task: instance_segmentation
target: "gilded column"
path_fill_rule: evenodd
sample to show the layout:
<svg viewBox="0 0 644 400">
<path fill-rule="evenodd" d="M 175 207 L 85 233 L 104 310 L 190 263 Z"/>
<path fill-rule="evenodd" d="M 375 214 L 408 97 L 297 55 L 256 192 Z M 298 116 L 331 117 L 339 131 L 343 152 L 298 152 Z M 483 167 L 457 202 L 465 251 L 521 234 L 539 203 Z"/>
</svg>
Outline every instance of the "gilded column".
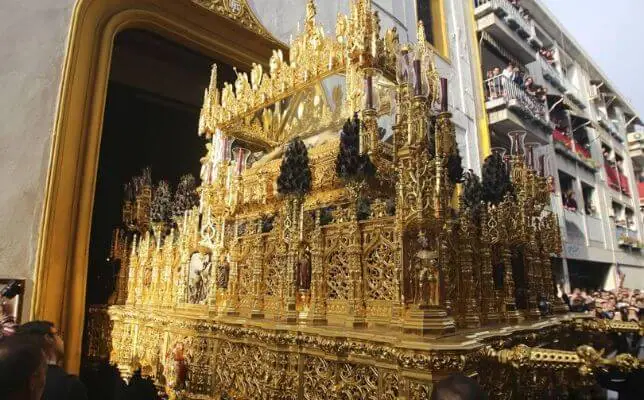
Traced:
<svg viewBox="0 0 644 400">
<path fill-rule="evenodd" d="M 538 255 L 536 251 L 536 244 L 534 241 L 534 237 L 531 237 L 529 242 L 526 247 L 525 257 L 527 270 L 528 298 L 528 304 L 527 317 L 534 319 L 538 319 L 541 315 L 538 307 L 537 294 L 538 296 L 537 289 L 538 290 L 535 271 L 536 270 Z"/>
<path fill-rule="evenodd" d="M 235 316 L 239 314 L 238 306 L 239 304 L 239 282 L 238 263 L 240 260 L 240 247 L 241 245 L 237 238 L 232 248 L 231 255 L 230 269 L 227 292 L 228 294 L 228 301 L 226 307 L 226 315 Z M 235 225 L 235 231 L 237 228 Z"/>
<path fill-rule="evenodd" d="M 481 218 L 482 233 L 481 262 L 481 298 L 482 316 L 485 323 L 494 323 L 500 321 L 500 316 L 496 309 L 495 302 L 495 294 L 494 281 L 492 269 L 492 259 L 487 221 L 487 207 L 483 207 Z"/>
<path fill-rule="evenodd" d="M 137 238 L 135 234 L 132 243 L 131 252 L 129 256 L 128 269 L 129 267 L 128 278 L 128 284 L 126 296 L 126 304 L 130 305 L 135 304 L 135 291 L 137 286 L 136 281 L 138 270 L 138 259 L 136 251 L 137 247 Z"/>
<path fill-rule="evenodd" d="M 348 253 L 349 263 L 351 270 L 351 286 L 349 302 L 350 302 L 350 309 L 347 324 L 353 327 L 362 327 L 366 325 L 366 311 L 363 284 L 361 254 L 362 250 L 361 245 L 361 234 L 358 222 L 354 213 L 352 213 L 349 231 L 347 233 L 350 239 L 350 244 L 348 248 Z"/>
<path fill-rule="evenodd" d="M 460 231 L 462 247 L 460 259 L 461 275 L 463 283 L 462 287 L 463 291 L 461 296 L 462 300 L 465 304 L 461 309 L 465 311 L 462 320 L 465 327 L 470 328 L 475 328 L 480 327 L 479 306 L 475 289 L 475 283 L 473 277 L 473 264 L 472 260 L 473 254 L 471 242 L 473 238 L 471 234 L 469 223 L 470 223 L 470 213 L 466 211 L 461 213 L 461 227 Z"/>
<path fill-rule="evenodd" d="M 295 273 L 300 239 L 299 236 L 299 230 L 301 218 L 301 198 L 294 197 L 286 201 L 286 213 L 289 217 L 285 224 L 285 238 L 287 242 L 287 256 L 286 275 L 283 280 L 285 284 L 286 296 L 286 303 L 285 318 L 287 323 L 296 323 L 298 318 L 295 288 Z"/>
<path fill-rule="evenodd" d="M 511 322 L 517 322 L 521 319 L 521 315 L 517 309 L 515 299 L 515 287 L 513 278 L 511 253 L 508 247 L 504 246 L 501 254 L 504 267 L 504 305 L 505 307 L 504 314 L 505 319 Z"/>
<path fill-rule="evenodd" d="M 265 248 L 265 242 L 263 237 L 259 236 L 253 244 L 254 251 L 252 259 L 253 267 L 253 297 L 251 311 L 251 318 L 264 318 L 264 294 L 263 285 L 264 281 L 263 276 L 263 256 Z M 260 228 L 258 232 L 262 232 Z"/>
<path fill-rule="evenodd" d="M 317 210 L 315 218 L 315 228 L 312 234 L 311 241 L 311 294 L 309 320 L 314 325 L 326 323 L 326 282 L 324 278 L 324 238 L 320 222 L 320 212 Z"/>
</svg>

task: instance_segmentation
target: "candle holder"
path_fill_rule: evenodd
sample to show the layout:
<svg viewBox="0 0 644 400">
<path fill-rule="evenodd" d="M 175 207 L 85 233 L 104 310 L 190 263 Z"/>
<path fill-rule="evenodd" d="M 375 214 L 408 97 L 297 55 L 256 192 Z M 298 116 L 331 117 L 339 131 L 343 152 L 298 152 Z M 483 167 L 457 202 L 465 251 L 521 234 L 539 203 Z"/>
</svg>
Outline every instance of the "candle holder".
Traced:
<svg viewBox="0 0 644 400">
<path fill-rule="evenodd" d="M 542 145 L 536 142 L 530 142 L 525 144 L 525 161 L 527 166 L 534 171 L 538 171 L 538 162 L 535 157 L 535 151 Z"/>
<path fill-rule="evenodd" d="M 524 131 L 516 130 L 518 131 L 512 131 L 507 134 L 510 140 L 511 147 L 510 150 L 510 156 L 521 156 L 525 154 L 525 137 L 527 133 Z"/>
</svg>

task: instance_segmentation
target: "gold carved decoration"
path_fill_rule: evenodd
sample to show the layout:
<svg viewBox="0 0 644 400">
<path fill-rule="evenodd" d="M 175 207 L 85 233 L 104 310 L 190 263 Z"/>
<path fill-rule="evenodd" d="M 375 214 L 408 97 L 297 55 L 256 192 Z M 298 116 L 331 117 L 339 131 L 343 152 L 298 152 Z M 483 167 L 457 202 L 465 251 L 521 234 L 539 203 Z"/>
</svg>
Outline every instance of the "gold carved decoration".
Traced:
<svg viewBox="0 0 644 400">
<path fill-rule="evenodd" d="M 140 226 L 138 236 L 115 235 L 114 253 L 126 259 L 127 273 L 120 277 L 121 301 L 106 311 L 113 325 L 111 358 L 126 376 L 139 367 L 174 395 L 189 398 L 368 398 L 429 398 L 435 380 L 454 371 L 470 373 L 500 358 L 524 363 L 525 348 L 510 349 L 521 343 L 552 337 L 577 325 L 555 316 L 538 328 L 521 324 L 524 318 L 541 319 L 538 300 L 553 304 L 551 256 L 562 251 L 557 216 L 547 211 L 547 184 L 516 157 L 512 161 L 513 192 L 497 204 L 480 204 L 480 210 L 454 202 L 456 188 L 450 162 L 456 154 L 456 132 L 440 90 L 441 82 L 420 22 L 418 43 L 401 45 L 394 29 L 381 35 L 379 17 L 368 0 L 352 0 L 349 15 L 338 15 L 336 35 L 328 36 L 316 22 L 314 2 L 308 2 L 303 33 L 292 41 L 289 61 L 278 49 L 271 57 L 269 71 L 256 64 L 249 73 L 238 72 L 236 81 L 217 88 L 216 66 L 205 94 L 198 129 L 208 140 L 202 166 L 199 206 L 187 211 L 166 231 L 153 224 L 154 234 Z M 303 139 L 311 175 L 310 191 L 298 195 L 278 193 L 277 184 L 285 156 L 284 146 L 294 138 Z M 337 173 L 343 140 L 337 133 L 348 116 L 359 129 L 356 159 L 370 159 L 378 173 L 374 176 L 354 178 Z M 378 125 L 385 113 L 392 115 L 392 130 L 383 132 Z M 527 309 L 520 308 L 516 285 L 525 292 Z M 493 391 L 501 396 L 509 391 L 503 385 Z M 124 204 L 128 216 L 138 207 Z M 506 331 L 490 326 L 504 322 Z M 96 318 L 97 325 L 105 325 L 106 318 Z M 476 330 L 489 323 L 488 332 Z"/>
<path fill-rule="evenodd" d="M 265 28 L 254 14 L 251 9 L 246 0 L 190 0 L 194 3 L 208 10 L 226 18 L 253 32 L 262 36 L 275 43 L 279 43 Z"/>
</svg>

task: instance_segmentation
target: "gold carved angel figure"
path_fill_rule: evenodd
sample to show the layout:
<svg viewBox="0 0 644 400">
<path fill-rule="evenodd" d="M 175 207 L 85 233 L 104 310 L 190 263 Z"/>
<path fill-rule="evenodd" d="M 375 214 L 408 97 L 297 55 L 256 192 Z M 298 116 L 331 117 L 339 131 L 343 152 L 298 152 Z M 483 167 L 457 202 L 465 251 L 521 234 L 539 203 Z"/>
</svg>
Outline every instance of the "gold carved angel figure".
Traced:
<svg viewBox="0 0 644 400">
<path fill-rule="evenodd" d="M 440 302 L 440 278 L 438 264 L 438 253 L 429 249 L 429 242 L 424 232 L 419 232 L 417 241 L 421 248 L 414 254 L 410 270 L 413 275 L 413 295 L 414 303 L 421 305 L 439 306 Z"/>
</svg>

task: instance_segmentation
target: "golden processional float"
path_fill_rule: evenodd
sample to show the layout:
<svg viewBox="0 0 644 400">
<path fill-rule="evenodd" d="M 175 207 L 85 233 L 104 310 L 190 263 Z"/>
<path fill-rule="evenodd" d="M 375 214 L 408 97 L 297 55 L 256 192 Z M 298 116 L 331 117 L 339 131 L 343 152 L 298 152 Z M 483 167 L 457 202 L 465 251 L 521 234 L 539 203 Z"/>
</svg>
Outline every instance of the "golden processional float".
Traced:
<svg viewBox="0 0 644 400">
<path fill-rule="evenodd" d="M 513 155 L 505 161 L 496 153 L 485 161 L 482 183 L 471 173 L 459 184 L 462 171 L 447 101 L 447 81 L 439 77 L 420 22 L 416 44 L 400 44 L 395 28 L 380 36 L 379 18 L 368 0 L 353 0 L 350 15 L 339 15 L 335 36 L 328 36 L 316 22 L 314 2 L 309 2 L 303 32 L 292 42 L 288 61 L 279 50 L 273 53 L 266 73 L 260 64 L 218 89 L 216 65 L 205 93 L 198 133 L 208 138 L 207 153 L 203 158 L 198 205 L 168 218 L 151 218 L 153 194 L 148 172 L 139 178 L 123 206 L 124 228 L 115 230 L 111 257 L 122 262 L 116 290 L 108 306 L 90 306 L 86 337 L 87 358 L 111 360 L 126 377 L 139 368 L 173 397 L 189 399 L 229 398 L 244 399 L 428 399 L 434 382 L 456 371 L 478 377 L 493 398 L 541 397 L 565 379 L 581 386 L 589 384 L 576 376 L 591 376 L 595 369 L 618 363 L 620 368 L 639 368 L 638 361 L 625 356 L 614 362 L 588 346 L 577 349 L 580 332 L 598 331 L 589 321 L 568 317 L 555 295 L 550 259 L 562 250 L 557 217 L 548 210 L 549 192 L 545 179 L 535 171 L 531 151 L 526 154 L 521 135 L 512 135 Z M 607 330 L 642 332 L 637 323 L 602 327 Z M 530 381 L 518 389 L 517 380 Z"/>
</svg>

